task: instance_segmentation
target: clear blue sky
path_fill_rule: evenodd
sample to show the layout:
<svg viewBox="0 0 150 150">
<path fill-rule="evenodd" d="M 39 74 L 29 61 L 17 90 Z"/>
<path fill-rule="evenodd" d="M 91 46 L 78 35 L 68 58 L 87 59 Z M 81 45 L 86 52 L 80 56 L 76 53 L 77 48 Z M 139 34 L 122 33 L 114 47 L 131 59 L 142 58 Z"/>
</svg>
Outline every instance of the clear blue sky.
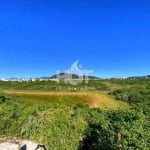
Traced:
<svg viewBox="0 0 150 150">
<path fill-rule="evenodd" d="M 0 77 L 30 77 L 49 76 L 55 73 L 58 69 L 62 72 L 70 67 L 70 66 L 75 60 L 79 60 L 84 70 L 85 69 L 93 69 L 95 75 L 102 77 L 117 77 L 137 75 L 143 75 L 150 74 L 150 1 L 148 0 L 99 0 L 17 0 L 19 1 L 13 0 L 0 0 Z"/>
</svg>

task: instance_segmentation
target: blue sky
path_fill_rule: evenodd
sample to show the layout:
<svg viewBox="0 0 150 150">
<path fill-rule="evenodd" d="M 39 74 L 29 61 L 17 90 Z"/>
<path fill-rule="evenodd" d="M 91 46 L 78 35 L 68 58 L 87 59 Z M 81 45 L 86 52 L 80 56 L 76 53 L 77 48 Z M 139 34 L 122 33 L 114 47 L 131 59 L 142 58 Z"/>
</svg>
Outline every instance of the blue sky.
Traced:
<svg viewBox="0 0 150 150">
<path fill-rule="evenodd" d="M 49 76 L 53 74 L 58 70 L 63 71 L 69 68 L 74 61 L 79 60 L 83 69 L 90 69 L 94 70 L 94 75 L 102 77 L 120 77 L 136 75 L 143 75 L 150 74 L 150 0 L 128 0 L 124 1 L 116 0 L 108 0 L 104 1 L 98 0 L 58 0 L 54 1 L 48 0 L 25 0 L 11 1 L 7 0 L 3 1 L 0 0 L 0 77 L 30 77 Z"/>
</svg>

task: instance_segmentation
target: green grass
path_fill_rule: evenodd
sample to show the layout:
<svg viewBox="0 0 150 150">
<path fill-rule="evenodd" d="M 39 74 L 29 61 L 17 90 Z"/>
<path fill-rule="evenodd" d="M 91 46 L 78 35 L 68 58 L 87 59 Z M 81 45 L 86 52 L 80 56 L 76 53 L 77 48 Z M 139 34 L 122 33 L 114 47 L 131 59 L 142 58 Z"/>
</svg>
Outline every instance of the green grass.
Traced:
<svg viewBox="0 0 150 150">
<path fill-rule="evenodd" d="M 87 106 L 72 104 L 72 100 L 70 105 L 64 105 L 64 101 L 68 101 L 68 99 L 76 100 L 82 100 L 78 97 L 70 95 L 66 99 L 66 96 L 54 95 L 49 97 L 45 96 L 45 101 L 41 101 L 43 98 L 43 94 L 42 96 L 28 95 L 13 96 L 5 95 L 6 99 L 3 101 L 1 101 L 0 108 L 0 136 L 5 137 L 15 137 L 26 139 L 30 139 L 39 143 L 45 144 L 48 150 L 76 150 L 80 148 L 80 150 L 86 150 L 90 146 L 90 150 L 107 149 L 117 150 L 116 135 L 116 130 L 120 130 L 124 137 L 122 143 L 126 149 L 131 149 L 128 147 L 128 143 L 133 142 L 138 150 L 143 146 L 145 150 L 149 146 L 147 130 L 145 131 L 144 121 L 145 117 L 144 117 L 142 112 L 140 111 L 128 109 L 124 110 L 109 110 L 111 109 L 104 110 L 97 108 L 91 108 Z M 52 102 L 54 103 L 49 102 L 52 98 L 59 103 Z M 132 140 L 133 137 L 136 141 Z M 140 140 L 138 138 L 140 134 Z M 39 99 L 36 98 L 39 97 Z"/>
<path fill-rule="evenodd" d="M 35 103 L 40 103 L 55 104 L 60 104 L 71 105 L 82 104 L 86 105 L 90 102 L 89 101 L 88 97 L 82 96 L 75 96 L 71 95 L 73 96 L 69 95 L 65 96 L 61 95 L 63 96 L 59 95 L 35 95 L 37 94 L 33 95 L 23 94 L 18 96 L 18 97 L 22 98 L 28 102 Z"/>
<path fill-rule="evenodd" d="M 8 82 L 9 83 L 0 82 L 0 86 L 1 92 L 7 94 L 1 94 L 0 99 L 0 136 L 5 136 L 16 137 L 34 140 L 40 143 L 45 144 L 48 149 L 63 150 L 95 150 L 102 149 L 100 150 L 110 149 L 115 150 L 119 149 L 116 137 L 117 132 L 120 131 L 123 137 L 121 142 L 122 146 L 122 149 L 139 149 L 149 150 L 150 145 L 149 122 L 149 118 L 150 80 L 145 80 L 113 80 L 103 81 L 106 87 L 95 81 L 91 83 L 91 87 L 95 87 L 102 90 L 84 91 L 83 93 L 79 92 L 64 92 L 52 92 L 50 89 L 53 84 L 49 82 L 14 83 Z M 7 99 L 5 101 L 3 96 Z"/>
</svg>

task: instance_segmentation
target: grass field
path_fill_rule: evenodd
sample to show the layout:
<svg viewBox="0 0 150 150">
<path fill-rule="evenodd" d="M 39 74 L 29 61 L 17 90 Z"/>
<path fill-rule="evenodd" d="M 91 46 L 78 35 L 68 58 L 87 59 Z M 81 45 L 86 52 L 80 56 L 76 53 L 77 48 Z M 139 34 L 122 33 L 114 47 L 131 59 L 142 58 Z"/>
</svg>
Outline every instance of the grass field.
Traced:
<svg viewBox="0 0 150 150">
<path fill-rule="evenodd" d="M 0 91 L 2 92 L 11 95 L 19 97 L 27 101 L 27 102 L 36 103 L 45 103 L 50 104 L 48 103 L 55 104 L 59 103 L 57 104 L 73 105 L 77 104 L 88 105 L 92 108 L 112 109 L 125 108 L 130 106 L 126 103 L 121 101 L 116 100 L 111 96 L 104 92 L 49 92 L 33 91 L 29 91 L 23 90 L 25 91 L 15 90 L 3 90 L 5 91 Z"/>
<path fill-rule="evenodd" d="M 108 88 L 101 88 L 102 86 L 94 82 L 91 87 L 96 87 L 97 90 L 70 91 L 65 89 L 61 92 L 49 90 L 46 87 L 49 83 L 37 83 L 43 89 L 33 88 L 33 83 L 27 88 L 20 88 L 29 83 L 18 83 L 13 89 L 14 83 L 11 83 L 4 88 L 1 85 L 0 92 L 0 137 L 11 138 L 16 137 L 20 139 L 27 139 L 35 141 L 35 142 L 44 144 L 48 150 L 54 149 L 59 150 L 73 150 L 91 150 L 120 149 L 120 145 L 117 141 L 117 137 L 116 136 L 119 131 L 122 135 L 122 149 L 142 149 L 149 150 L 149 141 L 150 137 L 148 132 L 149 130 L 149 100 L 150 94 L 149 89 L 149 82 L 141 80 L 140 82 L 135 80 L 123 81 L 121 80 L 117 81 L 106 81 Z"/>
</svg>

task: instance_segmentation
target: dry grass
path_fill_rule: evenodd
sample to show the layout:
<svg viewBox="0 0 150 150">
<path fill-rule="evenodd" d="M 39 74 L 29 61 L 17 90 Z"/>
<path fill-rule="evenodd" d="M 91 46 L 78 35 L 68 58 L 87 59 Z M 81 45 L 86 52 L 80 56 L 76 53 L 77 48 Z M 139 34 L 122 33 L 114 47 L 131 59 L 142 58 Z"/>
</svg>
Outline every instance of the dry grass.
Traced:
<svg viewBox="0 0 150 150">
<path fill-rule="evenodd" d="M 105 93 L 100 93 L 96 94 L 91 94 L 90 98 L 91 100 L 90 106 L 96 108 L 110 109 L 114 109 L 123 108 L 129 107 L 127 103 L 120 101 L 116 100 L 112 97 L 108 95 Z"/>
<path fill-rule="evenodd" d="M 116 100 L 112 97 L 103 92 L 65 92 L 49 92 L 33 91 L 29 91 L 23 90 L 25 91 L 10 90 L 6 90 L 1 92 L 6 93 L 11 95 L 18 96 L 24 98 L 29 101 L 36 102 L 40 102 L 57 103 L 62 103 L 71 105 L 72 104 L 76 104 L 80 103 L 83 104 L 87 104 L 92 108 L 112 109 L 125 108 L 129 107 L 127 103 L 120 101 Z"/>
</svg>

